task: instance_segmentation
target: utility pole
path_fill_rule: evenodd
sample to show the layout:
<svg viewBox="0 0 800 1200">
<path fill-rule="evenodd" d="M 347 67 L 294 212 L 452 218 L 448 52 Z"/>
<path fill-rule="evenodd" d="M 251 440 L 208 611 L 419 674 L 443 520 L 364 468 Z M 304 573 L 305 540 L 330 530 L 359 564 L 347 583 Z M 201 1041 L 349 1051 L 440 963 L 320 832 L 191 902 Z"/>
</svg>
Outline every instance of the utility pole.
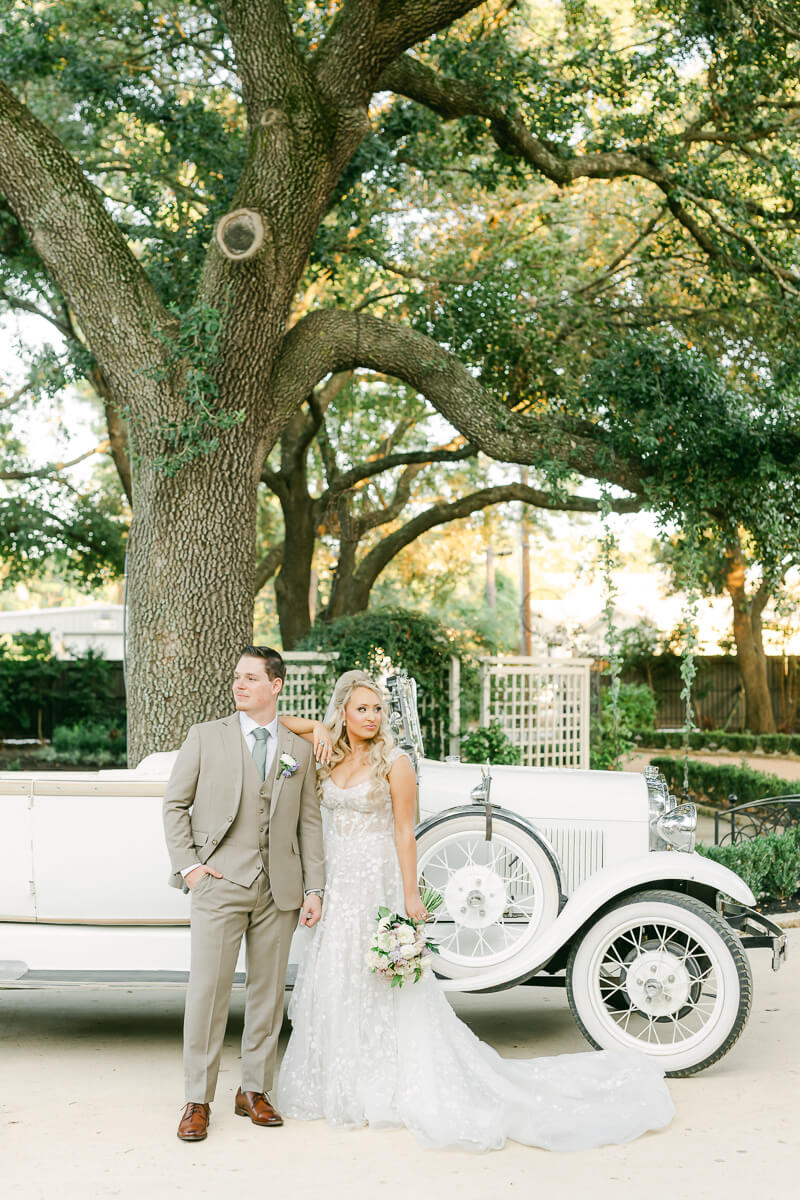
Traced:
<svg viewBox="0 0 800 1200">
<path fill-rule="evenodd" d="M 520 654 L 527 657 L 531 657 L 532 651 L 530 594 L 531 590 L 530 571 L 530 554 L 528 508 L 524 501 L 521 506 L 520 529 L 521 565 L 520 570 Z M 528 471 L 526 467 L 520 467 L 520 482 L 527 487 L 528 481 Z"/>
<path fill-rule="evenodd" d="M 495 563 L 496 555 L 493 544 L 490 540 L 486 549 L 486 580 L 485 591 L 487 608 L 493 613 L 496 608 L 497 595 Z"/>
</svg>

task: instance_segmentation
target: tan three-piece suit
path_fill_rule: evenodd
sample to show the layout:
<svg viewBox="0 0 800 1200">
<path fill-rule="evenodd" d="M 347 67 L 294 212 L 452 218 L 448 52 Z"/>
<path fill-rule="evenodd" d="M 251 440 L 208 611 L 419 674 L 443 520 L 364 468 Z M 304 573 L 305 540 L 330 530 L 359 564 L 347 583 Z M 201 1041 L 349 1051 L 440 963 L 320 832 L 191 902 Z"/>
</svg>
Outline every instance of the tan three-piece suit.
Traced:
<svg viewBox="0 0 800 1200">
<path fill-rule="evenodd" d="M 316 786 L 316 768 L 310 744 L 279 725 L 275 759 L 263 782 L 242 733 L 238 713 L 220 720 L 192 726 L 179 753 L 164 796 L 164 822 L 172 869 L 171 885 L 184 888 L 182 870 L 201 862 L 220 872 L 223 878 L 203 875 L 191 893 L 191 965 L 184 1024 L 184 1067 L 187 1102 L 208 1103 L 214 1098 L 236 962 L 243 934 L 246 940 L 247 977 L 242 1054 L 242 1091 L 267 1092 L 271 1089 L 283 1012 L 283 997 L 290 944 L 306 891 L 325 887 L 321 816 Z M 286 753 L 298 764 L 295 772 L 284 778 L 280 759 Z"/>
</svg>

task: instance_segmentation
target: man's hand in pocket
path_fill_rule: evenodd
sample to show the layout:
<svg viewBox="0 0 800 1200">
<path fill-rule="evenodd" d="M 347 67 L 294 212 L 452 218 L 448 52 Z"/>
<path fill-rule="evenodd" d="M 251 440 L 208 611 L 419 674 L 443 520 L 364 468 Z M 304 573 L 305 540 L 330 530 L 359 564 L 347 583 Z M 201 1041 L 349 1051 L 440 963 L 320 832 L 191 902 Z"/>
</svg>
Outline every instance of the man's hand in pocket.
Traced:
<svg viewBox="0 0 800 1200">
<path fill-rule="evenodd" d="M 222 878 L 222 874 L 212 868 L 205 865 L 200 865 L 188 873 L 185 877 L 185 881 L 190 891 L 194 890 L 195 887 L 200 881 L 204 875 L 210 875 L 216 878 Z"/>
</svg>

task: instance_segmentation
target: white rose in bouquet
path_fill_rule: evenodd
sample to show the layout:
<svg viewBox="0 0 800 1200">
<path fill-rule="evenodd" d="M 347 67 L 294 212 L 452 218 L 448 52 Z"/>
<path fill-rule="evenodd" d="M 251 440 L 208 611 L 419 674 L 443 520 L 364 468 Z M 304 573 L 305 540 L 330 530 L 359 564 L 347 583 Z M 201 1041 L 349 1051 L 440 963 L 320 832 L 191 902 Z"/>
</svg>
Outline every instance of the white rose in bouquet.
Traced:
<svg viewBox="0 0 800 1200">
<path fill-rule="evenodd" d="M 429 968 L 433 954 L 438 952 L 438 948 L 426 939 L 421 925 L 406 916 L 391 912 L 382 906 L 378 912 L 378 919 L 373 943 L 367 955 L 367 964 L 371 971 L 387 979 L 392 987 L 399 986 L 408 981 L 418 982 Z M 441 895 L 426 888 L 423 901 L 431 912 L 442 903 Z"/>
</svg>

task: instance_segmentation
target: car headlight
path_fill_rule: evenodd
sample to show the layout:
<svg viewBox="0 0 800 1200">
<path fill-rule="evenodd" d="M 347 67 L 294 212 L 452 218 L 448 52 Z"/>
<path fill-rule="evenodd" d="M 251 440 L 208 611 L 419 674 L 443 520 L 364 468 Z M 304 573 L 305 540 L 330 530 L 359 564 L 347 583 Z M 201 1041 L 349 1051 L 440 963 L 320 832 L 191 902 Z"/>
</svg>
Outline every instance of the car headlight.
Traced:
<svg viewBox="0 0 800 1200">
<path fill-rule="evenodd" d="M 676 803 L 675 797 L 670 795 L 666 780 L 657 767 L 647 766 L 644 771 L 648 795 L 649 819 L 652 826 L 655 821 L 666 812 L 675 807 Z"/>
<path fill-rule="evenodd" d="M 651 849 L 672 849 L 691 853 L 694 849 L 697 820 L 696 806 L 692 803 L 685 803 L 675 807 L 658 818 L 651 828 Z M 655 834 L 657 845 L 652 845 L 652 834 Z"/>
</svg>

